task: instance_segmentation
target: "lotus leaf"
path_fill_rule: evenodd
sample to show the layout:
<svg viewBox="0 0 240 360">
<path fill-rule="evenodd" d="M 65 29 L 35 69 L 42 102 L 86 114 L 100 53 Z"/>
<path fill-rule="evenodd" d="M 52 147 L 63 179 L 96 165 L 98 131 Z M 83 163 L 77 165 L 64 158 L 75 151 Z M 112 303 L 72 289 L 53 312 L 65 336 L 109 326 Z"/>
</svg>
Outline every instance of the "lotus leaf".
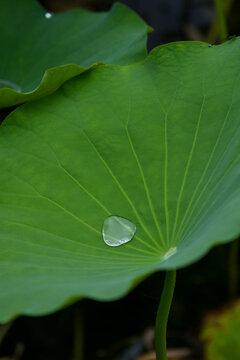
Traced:
<svg viewBox="0 0 240 360">
<path fill-rule="evenodd" d="M 35 0 L 0 0 L 0 46 L 1 50 L 0 65 L 0 108 L 11 106 L 45 96 L 55 91 L 62 83 L 86 70 L 90 66 L 97 62 L 102 62 L 110 64 L 128 64 L 136 62 L 146 56 L 146 41 L 148 27 L 139 16 L 122 4 L 116 3 L 109 12 L 95 13 L 80 9 L 75 9 L 53 15 L 49 18 L 46 14 L 46 10 Z"/>
<path fill-rule="evenodd" d="M 68 81 L 54 94 L 20 107 L 11 113 L 3 122 L 0 133 L 0 243 L 0 320 L 6 321 L 20 313 L 29 315 L 46 314 L 70 303 L 78 298 L 85 297 L 101 300 L 113 300 L 122 297 L 144 278 L 155 271 L 180 268 L 200 259 L 212 246 L 234 239 L 240 232 L 240 39 L 236 38 L 221 45 L 212 47 L 200 42 L 182 42 L 165 45 L 153 50 L 145 60 L 130 66 L 99 65 Z M 102 225 L 108 216 L 118 216 L 126 219 L 136 225 L 136 232 L 131 242 L 115 248 L 105 245 L 102 236 Z"/>
</svg>

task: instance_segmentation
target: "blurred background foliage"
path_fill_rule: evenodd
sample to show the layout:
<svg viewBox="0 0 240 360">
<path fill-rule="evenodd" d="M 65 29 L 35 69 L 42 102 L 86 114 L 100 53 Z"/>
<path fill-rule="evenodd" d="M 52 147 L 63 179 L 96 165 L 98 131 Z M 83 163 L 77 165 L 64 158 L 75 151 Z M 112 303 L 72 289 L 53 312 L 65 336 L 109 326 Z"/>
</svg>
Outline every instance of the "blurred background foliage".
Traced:
<svg viewBox="0 0 240 360">
<path fill-rule="evenodd" d="M 228 358 L 232 360 L 238 360 L 240 352 L 240 302 L 239 300 L 218 311 L 208 315 L 205 320 L 201 335 L 202 340 L 205 342 L 204 351 L 206 360 L 216 359 L 223 360 Z"/>
<path fill-rule="evenodd" d="M 163 272 L 151 276 L 124 298 L 115 302 L 103 303 L 90 300 L 83 300 L 54 314 L 41 317 L 19 317 L 13 322 L 0 327 L 0 360 L 100 360 L 153 360 L 153 328 L 163 282 Z M 239 346 L 240 322 L 239 302 L 218 312 L 217 309 L 224 307 L 239 296 L 239 249 L 236 242 L 215 248 L 200 261 L 188 267 L 178 271 L 176 287 L 168 328 L 169 359 L 178 359 L 235 360 L 240 359 L 240 355 L 229 355 L 229 349 L 236 347 L 233 341 L 238 341 Z M 213 0 L 121 0 L 127 5 L 137 12 L 154 30 L 148 37 L 148 50 L 167 42 L 185 40 L 218 42 L 216 20 Z M 114 0 L 39 0 L 48 12 L 60 12 L 70 8 L 79 7 L 94 11 L 107 11 L 111 6 Z M 225 0 L 227 22 L 230 35 L 240 35 L 240 1 Z"/>
</svg>

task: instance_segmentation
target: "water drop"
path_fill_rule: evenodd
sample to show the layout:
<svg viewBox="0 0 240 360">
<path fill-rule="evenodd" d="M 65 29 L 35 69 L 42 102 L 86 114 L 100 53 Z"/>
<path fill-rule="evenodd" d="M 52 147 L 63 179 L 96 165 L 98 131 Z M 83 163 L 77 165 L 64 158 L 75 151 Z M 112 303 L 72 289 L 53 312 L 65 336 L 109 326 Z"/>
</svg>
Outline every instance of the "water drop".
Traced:
<svg viewBox="0 0 240 360">
<path fill-rule="evenodd" d="M 52 17 L 52 13 L 48 12 L 45 13 L 45 18 L 47 19 L 51 19 Z"/>
<path fill-rule="evenodd" d="M 0 79 L 0 88 L 10 88 L 15 90 L 19 92 L 21 92 L 21 88 L 15 83 L 11 81 L 2 79 Z"/>
<path fill-rule="evenodd" d="M 171 247 L 165 254 L 162 258 L 163 260 L 167 260 L 168 258 L 172 256 L 177 252 L 177 248 L 175 247 Z"/>
<path fill-rule="evenodd" d="M 118 216 L 108 216 L 104 221 L 102 231 L 103 239 L 106 244 L 113 247 L 119 246 L 128 242 L 132 239 L 136 231 L 136 225 L 130 221 L 122 217 Z"/>
</svg>

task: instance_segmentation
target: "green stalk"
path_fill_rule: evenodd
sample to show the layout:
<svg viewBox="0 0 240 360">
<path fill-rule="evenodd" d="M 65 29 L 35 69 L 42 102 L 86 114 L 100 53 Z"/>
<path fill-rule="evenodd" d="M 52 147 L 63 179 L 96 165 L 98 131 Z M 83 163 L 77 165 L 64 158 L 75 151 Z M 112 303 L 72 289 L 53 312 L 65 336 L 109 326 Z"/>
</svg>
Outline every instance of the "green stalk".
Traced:
<svg viewBox="0 0 240 360">
<path fill-rule="evenodd" d="M 228 36 L 227 24 L 226 22 L 225 11 L 224 7 L 223 0 L 214 0 L 216 12 L 217 19 L 218 31 L 219 37 L 221 41 L 225 40 Z"/>
<path fill-rule="evenodd" d="M 210 29 L 206 40 L 208 43 L 212 43 L 216 40 L 217 36 L 218 30 L 217 22 L 215 20 Z M 230 12 L 232 5 L 233 7 L 234 0 L 225 0 L 224 3 L 224 12 L 225 18 L 227 18 Z"/>
<path fill-rule="evenodd" d="M 156 319 L 155 330 L 155 340 L 156 360 L 167 360 L 167 354 L 166 335 L 168 318 L 172 301 L 175 286 L 176 278 L 176 269 L 171 271 L 167 271 L 165 277 L 164 285 L 159 306 Z"/>
<path fill-rule="evenodd" d="M 83 360 L 84 358 L 84 318 L 83 309 L 84 305 L 83 300 L 75 305 L 74 320 L 74 360 Z"/>
</svg>

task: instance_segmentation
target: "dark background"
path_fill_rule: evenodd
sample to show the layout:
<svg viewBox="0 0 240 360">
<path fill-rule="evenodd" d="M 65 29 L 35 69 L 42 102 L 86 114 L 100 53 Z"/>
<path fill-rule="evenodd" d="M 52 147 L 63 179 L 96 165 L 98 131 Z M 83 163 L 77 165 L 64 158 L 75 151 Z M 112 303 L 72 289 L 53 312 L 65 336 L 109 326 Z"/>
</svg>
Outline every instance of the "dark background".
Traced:
<svg viewBox="0 0 240 360">
<path fill-rule="evenodd" d="M 148 47 L 149 50 L 156 46 L 170 41 L 189 40 L 210 40 L 209 42 L 216 40 L 216 31 L 211 34 L 211 27 L 214 26 L 215 19 L 214 0 L 118 0 L 137 12 L 148 24 L 154 28 L 154 32 L 149 34 Z M 80 7 L 94 11 L 107 11 L 116 0 L 39 0 L 47 10 L 56 12 L 65 10 L 74 7 Z M 230 3 L 230 13 L 228 16 L 229 35 L 239 34 L 240 10 L 240 2 L 237 0 L 223 0 L 223 4 Z"/>
</svg>

